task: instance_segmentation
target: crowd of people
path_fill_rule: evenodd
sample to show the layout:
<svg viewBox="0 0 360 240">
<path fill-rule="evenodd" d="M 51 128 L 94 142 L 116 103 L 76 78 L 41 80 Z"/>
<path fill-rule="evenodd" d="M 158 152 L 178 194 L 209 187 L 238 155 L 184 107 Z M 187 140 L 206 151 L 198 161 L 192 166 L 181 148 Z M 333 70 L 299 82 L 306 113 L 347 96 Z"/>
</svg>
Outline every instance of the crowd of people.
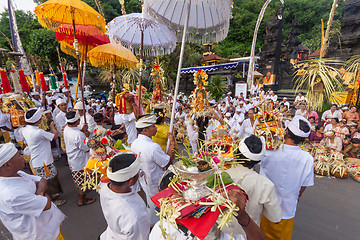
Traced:
<svg viewBox="0 0 360 240">
<path fill-rule="evenodd" d="M 199 150 L 199 140 L 209 139 L 214 129 L 224 125 L 234 142 L 239 146 L 239 159 L 245 159 L 249 161 L 240 161 L 227 171 L 235 183 L 239 184 L 248 195 L 248 200 L 237 190 L 230 191 L 229 196 L 238 208 L 237 220 L 230 224 L 221 231 L 215 227 L 211 230 L 207 239 L 291 239 L 297 203 L 306 188 L 314 184 L 313 157 L 299 148 L 299 144 L 307 141 L 314 142 L 342 151 L 348 156 L 355 157 L 359 156 L 360 136 L 357 129 L 359 118 L 355 107 L 339 109 L 336 105 L 332 105 L 330 110 L 324 112 L 321 118 L 307 106 L 307 99 L 300 92 L 292 105 L 285 97 L 280 101 L 275 93 L 271 89 L 265 90 L 253 85 L 247 98 L 244 93 L 236 97 L 230 92 L 222 99 L 209 101 L 209 116 L 195 119 L 191 113 L 193 97 L 180 93 L 175 102 L 171 91 L 167 96 L 166 102 L 155 104 L 150 112 L 144 107 L 137 104 L 134 95 L 127 98 L 129 104 L 127 113 L 120 113 L 113 101 L 90 99 L 75 102 L 68 90 L 50 91 L 43 94 L 32 92 L 31 97 L 36 107 L 26 111 L 25 116 L 26 126 L 13 128 L 6 114 L 0 113 L 0 123 L 4 144 L 0 146 L 0 185 L 4 192 L 0 197 L 0 219 L 16 239 L 64 239 L 59 227 L 65 216 L 58 207 L 66 203 L 66 199 L 61 199 L 62 188 L 58 178 L 58 171 L 55 163 L 61 156 L 65 156 L 78 194 L 77 206 L 85 206 L 96 202 L 95 198 L 86 198 L 86 192 L 82 187 L 84 180 L 84 169 L 92 151 L 84 140 L 98 131 L 112 131 L 117 133 L 127 151 L 122 151 L 112 157 L 107 171 L 110 183 L 102 183 L 99 191 L 102 211 L 108 226 L 98 239 L 165 239 L 159 227 L 160 221 L 156 208 L 151 198 L 159 192 L 159 183 L 165 181 L 164 174 L 174 161 L 178 146 L 173 133 L 169 132 L 169 118 L 166 114 L 166 109 L 171 109 L 174 103 L 176 108 L 175 121 L 184 123 L 193 154 Z M 284 146 L 276 150 L 266 150 L 264 139 L 254 135 L 258 122 L 256 116 L 258 105 L 265 100 L 271 101 L 272 107 L 283 114 L 285 135 Z M 195 239 L 190 230 L 178 229 L 168 225 L 166 229 L 175 239 Z M 24 161 L 21 153 L 25 156 L 30 156 L 27 162 L 29 169 L 28 173 L 24 172 Z M 260 164 L 260 172 L 253 171 L 256 164 Z M 140 198 L 139 191 L 146 193 L 146 198 Z M 47 128 L 41 127 L 45 116 Z"/>
</svg>

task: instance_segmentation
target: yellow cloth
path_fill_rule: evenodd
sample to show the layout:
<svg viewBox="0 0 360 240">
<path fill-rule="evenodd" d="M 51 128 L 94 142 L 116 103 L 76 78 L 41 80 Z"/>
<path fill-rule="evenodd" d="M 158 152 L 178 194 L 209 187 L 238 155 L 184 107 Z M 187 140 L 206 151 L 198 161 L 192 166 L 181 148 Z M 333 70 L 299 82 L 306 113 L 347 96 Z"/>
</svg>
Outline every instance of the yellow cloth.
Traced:
<svg viewBox="0 0 360 240">
<path fill-rule="evenodd" d="M 106 172 L 107 168 L 108 165 L 110 160 L 108 159 L 102 161 L 98 159 L 94 158 L 92 157 L 94 156 L 90 156 L 90 157 L 85 168 L 85 169 L 94 170 L 96 167 L 100 173 L 104 176 L 106 176 Z"/>
<path fill-rule="evenodd" d="M 158 143 L 161 147 L 164 152 L 166 152 L 167 142 L 168 139 L 167 134 L 169 131 L 170 125 L 163 123 L 159 123 L 161 124 L 155 124 L 156 128 L 157 126 L 157 131 L 156 135 L 152 137 L 153 142 Z M 177 143 L 175 143 L 175 149 L 177 152 L 178 148 Z"/>
<path fill-rule="evenodd" d="M 277 224 L 270 221 L 263 215 L 262 214 L 261 220 L 260 227 L 263 233 L 267 240 L 290 240 L 293 238 L 292 237 L 294 218 L 288 219 L 283 219 Z"/>
<path fill-rule="evenodd" d="M 5 131 L 7 132 L 1 132 L 0 130 L 0 136 L 3 136 L 4 138 L 5 143 L 7 143 L 12 142 L 10 136 L 9 132 Z"/>
<path fill-rule="evenodd" d="M 60 231 L 58 237 L 57 236 L 56 240 L 65 240 L 64 236 L 62 234 L 60 229 Z"/>
</svg>

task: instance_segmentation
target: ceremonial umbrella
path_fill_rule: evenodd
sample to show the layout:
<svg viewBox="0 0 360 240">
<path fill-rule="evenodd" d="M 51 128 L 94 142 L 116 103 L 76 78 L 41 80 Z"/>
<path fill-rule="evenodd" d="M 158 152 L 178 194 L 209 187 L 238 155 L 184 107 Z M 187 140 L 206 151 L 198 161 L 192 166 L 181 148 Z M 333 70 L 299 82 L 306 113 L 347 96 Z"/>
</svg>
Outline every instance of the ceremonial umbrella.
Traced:
<svg viewBox="0 0 360 240">
<path fill-rule="evenodd" d="M 110 43 L 109 38 L 102 32 L 94 26 L 90 26 L 76 25 L 76 34 L 79 44 L 79 50 L 82 54 L 82 58 L 84 59 L 83 69 L 82 84 L 84 84 L 85 80 L 86 65 L 87 57 L 87 51 L 91 49 L 96 46 L 108 43 Z M 63 24 L 55 29 L 56 37 L 60 42 L 60 47 L 63 52 L 69 55 L 76 57 L 76 50 L 74 47 L 74 32 L 73 27 L 69 24 Z M 79 79 L 78 79 L 76 88 L 75 97 L 75 101 L 77 100 L 77 96 L 79 83 Z"/>
<path fill-rule="evenodd" d="M 117 17 L 108 23 L 108 34 L 111 41 L 120 42 L 124 46 L 136 53 L 140 53 L 139 91 L 139 95 L 140 105 L 141 107 L 141 96 L 142 66 L 144 53 L 147 56 L 157 56 L 171 53 L 175 49 L 177 40 L 174 32 L 165 25 L 150 17 L 145 15 L 145 13 L 133 13 L 131 14 L 124 15 Z"/>
<path fill-rule="evenodd" d="M 94 26 L 100 30 L 100 31 L 105 32 L 105 19 L 96 11 L 84 2 L 77 0 L 49 0 L 42 4 L 38 5 L 35 9 L 35 13 L 37 17 L 40 24 L 44 27 L 53 30 L 58 27 L 62 24 L 72 24 L 73 28 L 74 38 L 74 42 L 76 53 L 77 62 L 78 70 L 78 79 L 80 79 L 80 64 L 78 46 L 78 41 L 76 35 L 76 24 L 81 25 L 90 26 Z M 82 85 L 82 101 L 83 99 L 83 94 L 84 90 Z M 85 110 L 85 105 L 83 101 L 83 106 Z"/>
<path fill-rule="evenodd" d="M 9 81 L 8 77 L 6 73 L 6 70 L 2 68 L 0 68 L 0 73 L 2 85 L 3 91 L 3 93 L 7 93 L 12 92 Z"/>
<path fill-rule="evenodd" d="M 179 32 L 183 31 L 182 37 L 182 41 L 174 95 L 174 101 L 176 101 L 179 86 L 186 36 L 188 41 L 193 42 L 205 43 L 208 42 L 218 42 L 222 40 L 227 36 L 231 14 L 232 2 L 231 0 L 146 0 L 144 4 L 145 11 L 149 11 L 150 14 L 163 21 Z M 174 122 L 175 108 L 176 104 L 173 104 L 170 126 L 170 131 L 172 131 Z M 189 27 L 189 34 L 187 32 Z"/>
</svg>

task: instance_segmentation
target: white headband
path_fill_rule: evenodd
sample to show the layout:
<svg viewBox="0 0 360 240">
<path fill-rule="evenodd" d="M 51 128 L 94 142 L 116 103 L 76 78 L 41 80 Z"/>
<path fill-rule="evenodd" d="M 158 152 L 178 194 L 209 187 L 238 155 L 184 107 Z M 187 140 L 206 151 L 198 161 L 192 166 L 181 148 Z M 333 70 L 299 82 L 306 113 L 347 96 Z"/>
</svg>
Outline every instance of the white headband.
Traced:
<svg viewBox="0 0 360 240">
<path fill-rule="evenodd" d="M 261 161 L 266 151 L 265 142 L 265 140 L 263 136 L 259 137 L 262 143 L 262 149 L 260 153 L 251 153 L 249 149 L 245 143 L 245 141 L 247 138 L 242 139 L 239 145 L 239 151 L 247 158 L 251 160 L 257 161 Z"/>
<path fill-rule="evenodd" d="M 27 112 L 31 110 L 36 110 L 36 111 L 32 117 L 31 118 L 27 118 L 26 115 L 25 113 L 25 120 L 27 123 L 31 123 L 32 124 L 38 122 L 42 117 L 42 111 L 39 107 L 38 109 L 36 108 L 32 108 L 27 111 Z"/>
<path fill-rule="evenodd" d="M 83 103 L 79 101 L 75 104 L 74 109 L 77 110 L 83 110 L 84 108 L 83 107 Z"/>
<path fill-rule="evenodd" d="M 140 169 L 140 160 L 139 156 L 141 155 L 138 155 L 138 156 L 135 160 L 129 167 L 122 169 L 118 170 L 115 172 L 111 172 L 108 166 L 107 170 L 107 177 L 111 180 L 117 182 L 123 182 L 127 181 L 138 173 Z M 132 152 L 128 151 L 122 151 L 118 153 L 112 158 L 114 158 L 117 156 L 125 154 L 133 154 Z"/>
<path fill-rule="evenodd" d="M 66 103 L 66 101 L 64 99 L 60 98 L 56 100 L 56 104 L 58 107 L 58 105 Z"/>
<path fill-rule="evenodd" d="M 140 129 L 148 127 L 156 123 L 157 119 L 158 118 L 154 115 L 148 115 L 150 116 L 146 116 L 137 120 L 135 126 L 136 124 L 136 128 L 140 128 Z"/>
<path fill-rule="evenodd" d="M 13 157 L 15 156 L 15 155 L 18 151 L 13 143 L 5 143 L 7 144 L 2 144 L 0 150 L 0 167 L 1 167 Z"/>
<path fill-rule="evenodd" d="M 293 119 L 293 120 L 288 123 L 287 126 L 291 132 L 297 136 L 301 137 L 306 138 L 310 135 L 311 129 L 311 125 L 308 120 L 303 117 L 299 115 L 296 115 Z M 305 122 L 309 127 L 309 131 L 307 132 L 302 131 L 299 127 L 299 120 L 301 120 Z"/>
<path fill-rule="evenodd" d="M 80 116 L 78 112 L 77 111 L 74 117 L 70 119 L 66 118 L 66 122 L 69 123 L 74 123 L 80 119 Z"/>
</svg>

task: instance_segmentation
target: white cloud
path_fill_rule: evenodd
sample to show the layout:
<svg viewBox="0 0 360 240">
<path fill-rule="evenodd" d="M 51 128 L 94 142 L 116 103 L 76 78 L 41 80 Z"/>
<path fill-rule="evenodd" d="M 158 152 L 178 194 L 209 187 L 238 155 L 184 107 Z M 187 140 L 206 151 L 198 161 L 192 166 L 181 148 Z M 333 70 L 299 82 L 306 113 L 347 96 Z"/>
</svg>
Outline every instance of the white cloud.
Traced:
<svg viewBox="0 0 360 240">
<path fill-rule="evenodd" d="M 25 10 L 33 12 L 35 10 L 36 4 L 32 1 L 34 0 L 12 0 L 14 7 L 17 10 Z M 0 0 L 0 11 L 2 11 L 8 7 L 8 0 Z"/>
</svg>

